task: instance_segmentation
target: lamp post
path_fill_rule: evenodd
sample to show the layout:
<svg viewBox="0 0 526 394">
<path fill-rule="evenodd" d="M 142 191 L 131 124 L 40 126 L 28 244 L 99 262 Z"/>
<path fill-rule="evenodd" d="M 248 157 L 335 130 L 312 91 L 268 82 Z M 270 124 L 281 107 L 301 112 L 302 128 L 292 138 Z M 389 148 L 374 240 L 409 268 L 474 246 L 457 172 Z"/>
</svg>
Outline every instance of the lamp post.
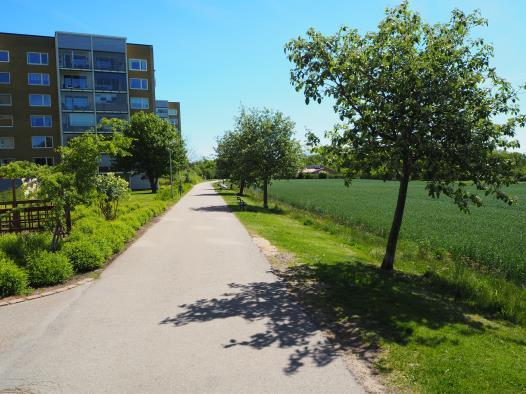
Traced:
<svg viewBox="0 0 526 394">
<path fill-rule="evenodd" d="M 170 180 L 171 194 L 171 198 L 174 199 L 174 194 L 173 179 L 172 160 L 171 154 L 171 150 L 169 148 L 168 150 L 169 158 L 169 162 Z"/>
</svg>

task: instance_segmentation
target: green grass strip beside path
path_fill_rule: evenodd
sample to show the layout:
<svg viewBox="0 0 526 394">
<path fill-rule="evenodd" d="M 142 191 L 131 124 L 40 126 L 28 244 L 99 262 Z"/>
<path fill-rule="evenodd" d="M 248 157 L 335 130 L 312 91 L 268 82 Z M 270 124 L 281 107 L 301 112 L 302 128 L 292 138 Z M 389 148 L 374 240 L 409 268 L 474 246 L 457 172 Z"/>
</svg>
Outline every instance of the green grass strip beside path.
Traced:
<svg viewBox="0 0 526 394">
<path fill-rule="evenodd" d="M 379 270 L 378 264 L 367 253 L 369 246 L 361 244 L 362 238 L 344 240 L 339 236 L 311 225 L 295 211 L 283 207 L 267 211 L 259 208 L 260 204 L 248 197 L 243 198 L 248 204 L 247 209 L 240 211 L 233 191 L 220 191 L 221 195 L 249 231 L 266 239 L 283 252 L 294 253 L 296 262 L 304 269 L 291 268 L 302 274 L 305 284 L 311 279 L 324 283 L 302 301 L 312 307 L 323 308 L 327 324 L 338 322 L 341 340 L 350 340 L 358 331 L 364 356 L 375 354 L 373 366 L 384 375 L 389 385 L 421 392 L 459 393 L 464 392 L 526 392 L 526 328 L 479 314 L 430 283 L 425 276 L 409 269 L 387 274 Z"/>
</svg>

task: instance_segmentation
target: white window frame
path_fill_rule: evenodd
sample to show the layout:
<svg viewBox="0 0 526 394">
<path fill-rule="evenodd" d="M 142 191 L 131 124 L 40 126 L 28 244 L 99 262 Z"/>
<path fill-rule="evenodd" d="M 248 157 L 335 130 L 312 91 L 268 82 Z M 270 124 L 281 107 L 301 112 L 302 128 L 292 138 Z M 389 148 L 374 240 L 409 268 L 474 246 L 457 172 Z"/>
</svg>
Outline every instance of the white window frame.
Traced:
<svg viewBox="0 0 526 394">
<path fill-rule="evenodd" d="M 33 94 L 33 93 L 28 95 L 29 106 L 34 107 L 51 107 L 51 95 L 49 94 Z M 31 104 L 31 97 L 34 96 L 40 96 L 41 98 L 41 104 Z M 44 97 L 46 97 L 46 95 L 49 99 L 49 105 L 46 105 L 44 102 Z"/>
<path fill-rule="evenodd" d="M 149 109 L 149 98 L 145 97 L 130 97 L 130 109 L 138 110 L 142 110 Z M 141 107 L 139 108 L 134 107 L 132 104 L 132 103 L 134 99 L 142 100 L 141 101 L 143 104 L 146 100 L 146 107 L 141 104 Z"/>
<path fill-rule="evenodd" d="M 7 85 L 11 84 L 11 73 L 8 71 L 0 71 L 0 73 L 7 73 L 8 77 L 8 82 L 0 82 L 0 86 L 2 83 L 3 85 Z"/>
<path fill-rule="evenodd" d="M 46 156 L 39 156 L 37 157 L 33 157 L 33 163 L 37 164 L 36 163 L 35 159 L 44 159 L 46 160 L 46 164 L 44 165 L 49 165 L 53 166 L 54 164 L 54 157 Z M 48 159 L 51 159 L 51 164 L 49 164 L 47 163 Z"/>
<path fill-rule="evenodd" d="M 49 64 L 49 53 L 45 52 L 37 52 L 30 51 L 26 52 L 26 63 L 29 65 L 35 65 L 48 66 Z M 34 63 L 30 62 L 30 54 L 38 54 L 40 58 L 40 62 L 38 63 Z M 45 54 L 46 54 L 47 58 L 47 62 L 45 63 L 42 62 L 42 55 Z"/>
<path fill-rule="evenodd" d="M 3 60 L 0 60 L 0 63 L 9 63 L 10 61 L 10 52 L 11 51 L 7 50 L 0 49 L 0 52 L 6 52 L 7 54 L 7 61 Z"/>
<path fill-rule="evenodd" d="M 44 136 L 38 135 L 36 136 L 31 136 L 31 145 L 33 149 L 49 149 L 54 147 L 54 140 L 53 136 Z M 43 147 L 39 146 L 35 146 L 32 139 L 36 137 L 40 137 L 44 138 L 45 144 L 45 146 Z M 49 146 L 47 145 L 48 139 L 49 138 L 51 142 L 51 145 Z"/>
<path fill-rule="evenodd" d="M 9 104 L 1 104 L 0 102 L 0 107 L 8 107 L 12 106 L 13 101 L 12 100 L 12 94 L 10 93 L 0 93 L 0 95 L 5 96 L 9 96 L 10 100 Z"/>
<path fill-rule="evenodd" d="M 0 128 L 10 128 L 14 127 L 14 119 L 13 115 L 9 114 L 0 114 L 0 117 L 9 117 L 11 120 L 11 125 L 9 126 L 1 126 L 0 124 Z"/>
<path fill-rule="evenodd" d="M 52 128 L 53 126 L 53 120 L 51 115 L 30 115 L 30 126 L 33 128 Z M 34 120 L 32 119 L 37 117 L 49 117 L 51 121 L 49 126 L 44 125 L 42 126 L 34 126 L 32 121 Z"/>
<path fill-rule="evenodd" d="M 4 147 L 1 145 L 0 144 L 0 149 L 6 150 L 15 149 L 15 140 L 14 136 L 1 136 L 0 139 L 7 138 L 5 139 L 10 139 L 12 142 L 12 146 L 10 147 Z"/>
<path fill-rule="evenodd" d="M 147 59 L 143 59 L 131 58 L 129 60 L 129 65 L 128 63 L 129 70 L 134 71 L 148 71 L 148 64 Z M 140 68 L 139 69 L 133 68 L 131 66 L 133 62 L 139 62 L 140 66 Z M 142 67 L 143 63 L 145 65 L 144 70 Z"/>
<path fill-rule="evenodd" d="M 48 73 L 28 73 L 27 76 L 27 82 L 29 86 L 50 86 L 50 74 Z M 35 84 L 30 82 L 30 75 L 39 75 L 41 83 L 39 84 Z M 48 83 L 46 84 L 43 83 L 43 76 L 46 75 L 47 75 Z"/>
<path fill-rule="evenodd" d="M 140 90 L 145 91 L 149 90 L 149 83 L 147 78 L 130 78 L 130 89 L 133 90 Z M 139 81 L 139 82 L 141 86 L 140 88 L 136 88 L 132 87 L 132 80 L 134 80 Z M 142 87 L 142 83 L 145 82 L 146 82 L 146 87 L 144 88 Z"/>
</svg>

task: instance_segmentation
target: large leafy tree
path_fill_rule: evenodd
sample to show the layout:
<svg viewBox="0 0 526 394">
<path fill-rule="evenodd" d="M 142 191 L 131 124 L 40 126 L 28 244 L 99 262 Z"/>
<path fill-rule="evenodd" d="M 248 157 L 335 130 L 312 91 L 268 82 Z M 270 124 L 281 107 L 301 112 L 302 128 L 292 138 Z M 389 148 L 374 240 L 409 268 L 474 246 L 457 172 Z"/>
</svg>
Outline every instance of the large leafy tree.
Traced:
<svg viewBox="0 0 526 394">
<path fill-rule="evenodd" d="M 157 192 L 157 186 L 159 178 L 168 174 L 170 167 L 170 156 L 172 163 L 172 167 L 174 171 L 178 171 L 184 168 L 187 164 L 187 158 L 185 146 L 180 133 L 173 125 L 152 113 L 138 112 L 131 116 L 130 120 L 123 128 L 123 134 L 132 140 L 129 156 L 117 158 L 115 162 L 116 167 L 123 170 L 144 173 L 148 178 L 153 193 Z"/>
<path fill-rule="evenodd" d="M 509 204 L 513 200 L 501 189 L 513 180 L 510 161 L 495 152 L 519 146 L 513 138 L 516 126 L 524 126 L 524 117 L 519 114 L 516 90 L 489 65 L 493 54 L 492 47 L 482 39 L 472 38 L 472 30 L 487 23 L 478 13 L 466 14 L 459 10 L 453 10 L 450 22 L 432 25 L 423 21 L 419 15 L 409 9 L 408 2 L 404 1 L 400 6 L 387 10 L 385 18 L 379 23 L 377 31 L 361 35 L 356 29 L 343 27 L 334 35 L 326 36 L 310 28 L 305 38 L 299 37 L 286 44 L 285 50 L 293 66 L 290 79 L 297 91 L 304 91 L 307 105 L 312 100 L 319 102 L 327 96 L 332 98 L 335 111 L 344 123 L 326 134 L 331 142 L 321 150 L 345 171 L 349 181 L 356 172 L 373 170 L 385 179 L 398 179 L 399 192 L 382 268 L 392 270 L 407 196 L 408 184 L 414 176 L 420 174 L 427 180 L 427 190 L 431 197 L 448 196 L 464 211 L 468 211 L 470 204 L 482 205 L 480 194 L 493 195 Z M 317 138 L 311 135 L 311 142 L 318 143 Z"/>
</svg>

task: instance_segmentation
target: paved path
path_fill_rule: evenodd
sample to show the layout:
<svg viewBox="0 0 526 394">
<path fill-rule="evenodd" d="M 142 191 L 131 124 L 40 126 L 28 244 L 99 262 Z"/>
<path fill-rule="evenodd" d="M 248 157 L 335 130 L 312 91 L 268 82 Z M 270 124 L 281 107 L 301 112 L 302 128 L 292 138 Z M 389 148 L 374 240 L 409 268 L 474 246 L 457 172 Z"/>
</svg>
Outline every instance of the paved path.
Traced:
<svg viewBox="0 0 526 394">
<path fill-rule="evenodd" d="M 97 393 L 138 392 L 362 392 L 341 360 L 297 306 L 287 296 L 281 284 L 269 271 L 269 266 L 243 227 L 208 183 L 197 186 L 143 235 L 104 272 L 99 280 L 64 293 L 0 308 L 0 389 L 19 387 L 39 392 Z"/>
</svg>

